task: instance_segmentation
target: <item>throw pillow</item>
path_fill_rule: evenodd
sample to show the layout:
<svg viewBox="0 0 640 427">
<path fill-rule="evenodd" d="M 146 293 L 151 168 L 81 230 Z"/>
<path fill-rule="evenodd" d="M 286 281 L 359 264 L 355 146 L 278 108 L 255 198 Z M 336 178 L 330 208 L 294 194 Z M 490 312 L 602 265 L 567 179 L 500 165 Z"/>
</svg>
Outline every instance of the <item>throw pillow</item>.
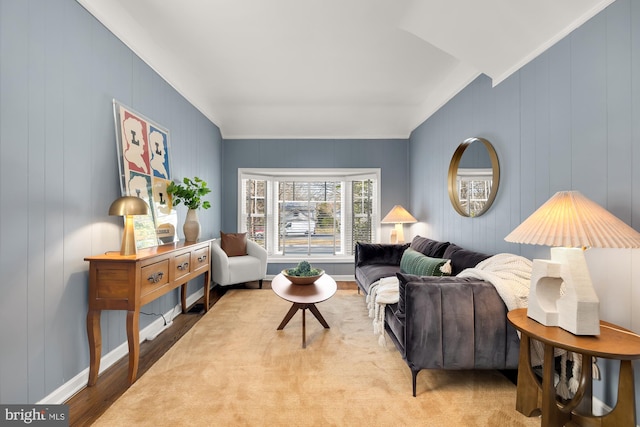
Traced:
<svg viewBox="0 0 640 427">
<path fill-rule="evenodd" d="M 403 253 L 400 264 L 400 272 L 420 276 L 441 276 L 445 275 L 440 268 L 449 260 L 441 258 L 435 258 L 429 257 L 413 249 L 409 248 Z"/>
<path fill-rule="evenodd" d="M 221 247 L 224 252 L 230 257 L 247 255 L 247 240 L 246 233 L 225 233 L 221 231 L 220 233 L 221 237 Z"/>
<path fill-rule="evenodd" d="M 456 275 L 467 268 L 473 268 L 480 262 L 490 257 L 490 255 L 464 249 L 452 243 L 446 248 L 443 258 L 451 259 L 452 268 L 451 275 Z"/>
<path fill-rule="evenodd" d="M 437 241 L 424 237 L 419 236 L 415 236 L 412 241 L 410 245 L 411 248 L 427 256 L 437 258 L 446 258 L 443 256 L 446 249 L 450 243 Z"/>
</svg>

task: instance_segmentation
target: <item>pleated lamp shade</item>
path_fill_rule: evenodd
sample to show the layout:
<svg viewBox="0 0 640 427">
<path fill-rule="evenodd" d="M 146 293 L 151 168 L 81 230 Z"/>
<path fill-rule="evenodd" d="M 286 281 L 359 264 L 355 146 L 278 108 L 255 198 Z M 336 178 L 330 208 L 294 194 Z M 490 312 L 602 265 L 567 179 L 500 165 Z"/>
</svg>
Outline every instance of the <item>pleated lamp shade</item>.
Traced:
<svg viewBox="0 0 640 427">
<path fill-rule="evenodd" d="M 504 239 L 509 242 L 562 247 L 630 248 L 640 248 L 640 234 L 621 220 L 596 203 L 590 200 L 577 191 L 559 191 L 508 235 Z"/>
<path fill-rule="evenodd" d="M 382 219 L 381 223 L 385 224 L 388 223 L 416 223 L 417 221 L 407 210 L 400 205 L 395 205 L 389 213 Z"/>
</svg>

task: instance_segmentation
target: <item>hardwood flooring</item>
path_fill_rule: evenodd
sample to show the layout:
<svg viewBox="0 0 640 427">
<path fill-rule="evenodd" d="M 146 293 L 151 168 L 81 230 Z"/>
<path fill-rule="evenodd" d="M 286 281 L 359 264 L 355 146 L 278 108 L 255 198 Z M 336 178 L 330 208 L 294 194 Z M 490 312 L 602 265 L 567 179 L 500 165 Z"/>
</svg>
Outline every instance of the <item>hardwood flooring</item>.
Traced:
<svg viewBox="0 0 640 427">
<path fill-rule="evenodd" d="M 100 375 L 96 385 L 91 387 L 86 387 L 68 400 L 65 404 L 69 405 L 69 426 L 89 426 L 124 393 L 129 386 L 127 379 L 128 367 L 128 356 L 125 356 L 106 370 Z M 138 374 L 138 379 L 196 323 L 200 320 L 204 312 L 184 314 L 176 317 L 171 327 L 162 333 L 152 341 L 146 341 L 140 344 L 140 352 Z M 210 292 L 210 305 L 213 306 L 224 294 L 228 289 L 239 288 L 258 289 L 258 282 L 251 282 L 246 284 L 232 287 L 214 287 Z M 352 281 L 341 281 L 337 283 L 338 289 L 357 290 L 357 284 Z M 263 288 L 270 289 L 270 281 L 264 281 Z M 202 298 L 198 303 L 203 304 Z"/>
</svg>

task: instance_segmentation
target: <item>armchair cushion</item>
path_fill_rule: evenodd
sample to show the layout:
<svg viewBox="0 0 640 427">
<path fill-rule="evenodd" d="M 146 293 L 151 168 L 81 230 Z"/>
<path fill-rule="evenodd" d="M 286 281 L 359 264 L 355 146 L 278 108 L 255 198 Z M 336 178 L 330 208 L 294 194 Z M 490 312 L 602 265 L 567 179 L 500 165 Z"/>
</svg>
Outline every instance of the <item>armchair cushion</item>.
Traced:
<svg viewBox="0 0 640 427">
<path fill-rule="evenodd" d="M 221 237 L 221 246 L 223 251 L 230 257 L 247 255 L 247 238 L 246 233 L 225 233 L 221 231 L 220 233 Z"/>
</svg>

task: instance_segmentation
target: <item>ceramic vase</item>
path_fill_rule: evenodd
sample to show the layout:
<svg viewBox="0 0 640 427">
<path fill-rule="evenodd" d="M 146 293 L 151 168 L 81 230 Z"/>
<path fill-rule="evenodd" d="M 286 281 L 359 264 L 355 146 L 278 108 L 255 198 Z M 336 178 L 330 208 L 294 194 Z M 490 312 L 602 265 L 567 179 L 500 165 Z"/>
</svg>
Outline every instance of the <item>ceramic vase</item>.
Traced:
<svg viewBox="0 0 640 427">
<path fill-rule="evenodd" d="M 187 213 L 186 219 L 183 228 L 184 235 L 186 241 L 191 242 L 197 241 L 200 235 L 200 229 L 201 229 L 196 209 L 189 209 Z"/>
</svg>

